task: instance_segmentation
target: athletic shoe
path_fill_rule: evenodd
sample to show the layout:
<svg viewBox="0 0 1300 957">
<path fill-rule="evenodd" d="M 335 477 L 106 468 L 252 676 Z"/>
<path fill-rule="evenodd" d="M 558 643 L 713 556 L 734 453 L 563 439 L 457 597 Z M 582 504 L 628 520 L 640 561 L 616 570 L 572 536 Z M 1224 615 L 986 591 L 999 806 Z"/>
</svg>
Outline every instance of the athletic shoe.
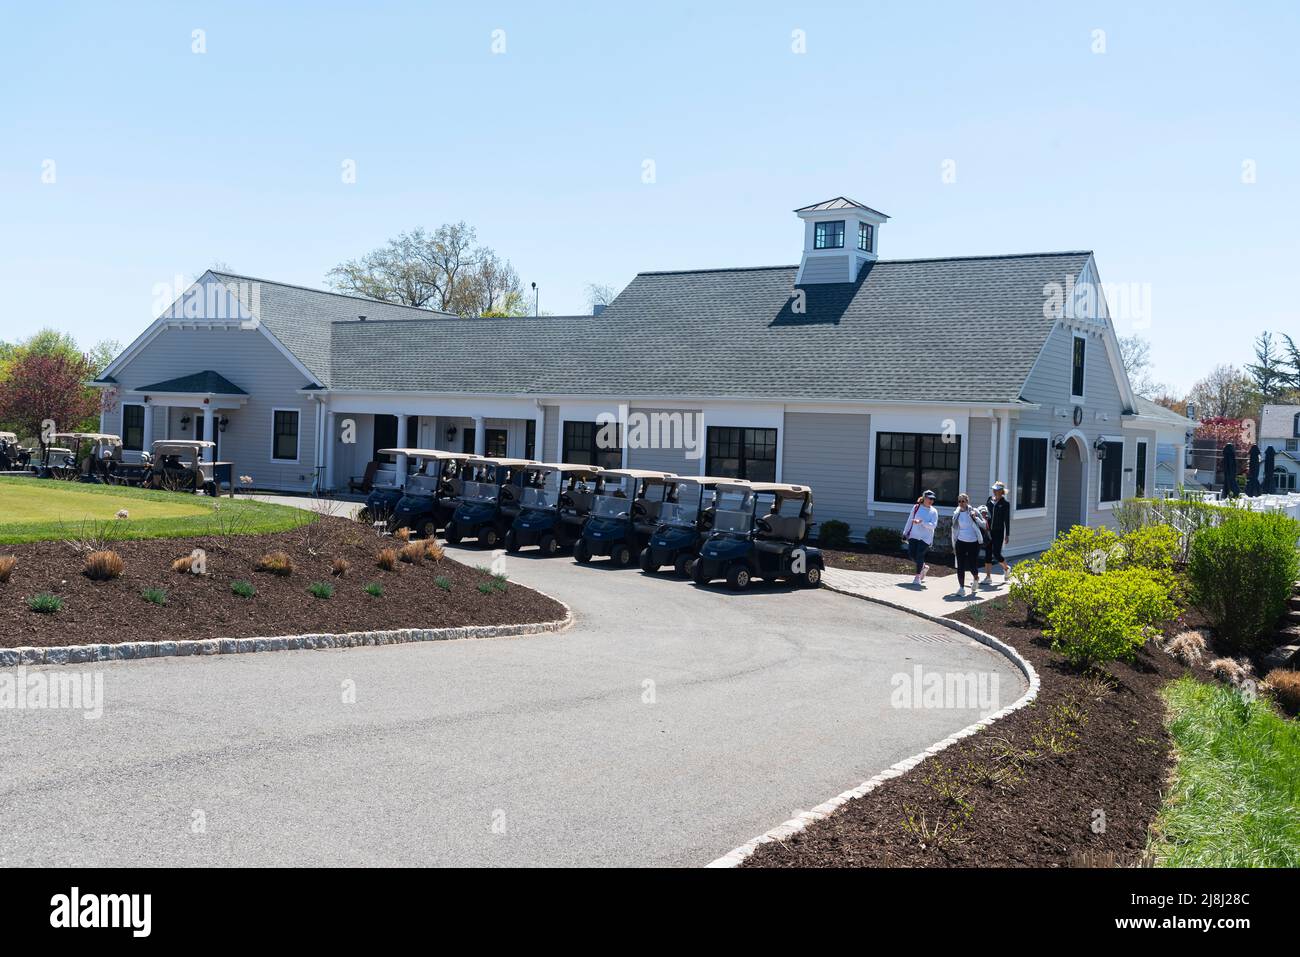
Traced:
<svg viewBox="0 0 1300 957">
<path fill-rule="evenodd" d="M 960 586 L 956 593 L 956 597 L 965 597 L 966 591 L 964 584 L 963 586 Z"/>
<path fill-rule="evenodd" d="M 920 580 L 923 582 L 930 568 L 929 564 L 924 564 L 921 571 L 920 576 Z"/>
<path fill-rule="evenodd" d="M 993 584 L 991 573 L 986 573 L 981 583 L 986 586 L 989 586 Z"/>
</svg>

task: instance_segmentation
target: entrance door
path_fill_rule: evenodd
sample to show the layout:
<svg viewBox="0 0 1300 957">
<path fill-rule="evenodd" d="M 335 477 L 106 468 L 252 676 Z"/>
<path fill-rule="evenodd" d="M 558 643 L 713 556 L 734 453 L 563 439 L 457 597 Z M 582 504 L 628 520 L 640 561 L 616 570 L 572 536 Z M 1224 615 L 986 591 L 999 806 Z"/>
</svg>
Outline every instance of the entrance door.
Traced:
<svg viewBox="0 0 1300 957">
<path fill-rule="evenodd" d="M 1073 438 L 1067 441 L 1062 457 L 1058 462 L 1057 496 L 1056 505 L 1056 535 L 1061 534 L 1076 525 L 1085 523 L 1082 509 L 1084 481 L 1084 462 L 1078 441 Z"/>
</svg>

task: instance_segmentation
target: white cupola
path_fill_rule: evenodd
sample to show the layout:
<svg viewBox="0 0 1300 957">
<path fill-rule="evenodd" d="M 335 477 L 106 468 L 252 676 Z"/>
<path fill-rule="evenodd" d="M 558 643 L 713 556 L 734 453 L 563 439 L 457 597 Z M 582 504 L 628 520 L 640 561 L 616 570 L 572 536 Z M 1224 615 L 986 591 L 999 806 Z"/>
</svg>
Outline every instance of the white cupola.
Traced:
<svg viewBox="0 0 1300 957">
<path fill-rule="evenodd" d="M 890 218 L 885 214 L 842 196 L 794 210 L 804 224 L 804 249 L 795 284 L 855 282 L 863 265 L 878 258 L 879 227 Z"/>
</svg>

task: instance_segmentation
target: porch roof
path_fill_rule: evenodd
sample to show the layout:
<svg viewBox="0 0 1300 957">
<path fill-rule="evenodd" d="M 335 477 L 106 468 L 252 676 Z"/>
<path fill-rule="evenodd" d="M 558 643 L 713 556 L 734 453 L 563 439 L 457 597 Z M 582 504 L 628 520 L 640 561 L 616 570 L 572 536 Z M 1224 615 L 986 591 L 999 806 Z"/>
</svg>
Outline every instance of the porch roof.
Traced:
<svg viewBox="0 0 1300 957">
<path fill-rule="evenodd" d="M 136 388 L 132 391 L 144 393 L 226 396 L 245 396 L 249 394 L 215 371 L 203 371 Z"/>
</svg>

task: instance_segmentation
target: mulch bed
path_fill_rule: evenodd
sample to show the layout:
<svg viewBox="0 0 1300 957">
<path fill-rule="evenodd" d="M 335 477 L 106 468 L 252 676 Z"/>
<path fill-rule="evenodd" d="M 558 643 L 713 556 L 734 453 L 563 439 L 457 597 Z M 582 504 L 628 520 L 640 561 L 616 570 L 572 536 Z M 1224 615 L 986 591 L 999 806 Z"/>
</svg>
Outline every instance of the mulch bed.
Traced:
<svg viewBox="0 0 1300 957">
<path fill-rule="evenodd" d="M 416 564 L 398 563 L 396 571 L 383 571 L 376 565 L 376 550 L 403 544 L 342 519 L 323 517 L 309 526 L 276 534 L 112 542 L 108 546 L 122 556 L 126 571 L 116 580 L 95 583 L 81 573 L 83 556 L 65 541 L 0 546 L 0 554 L 14 554 L 18 561 L 8 584 L 0 584 L 0 647 L 73 645 L 148 640 L 267 637 L 292 634 L 525 623 L 561 619 L 566 612 L 560 603 L 516 583 L 484 594 L 477 586 L 494 581 L 489 572 L 445 558 Z M 259 557 L 281 549 L 293 559 L 293 574 L 282 577 L 255 569 Z M 172 572 L 170 563 L 197 548 L 207 552 L 207 575 Z M 27 607 L 27 598 L 44 591 L 63 598 L 63 607 L 54 614 L 35 613 Z M 307 587 L 316 582 L 330 582 L 336 590 L 328 600 L 312 596 Z M 240 580 L 253 584 L 256 595 L 245 599 L 232 594 L 231 583 Z M 159 607 L 141 597 L 147 588 L 165 589 L 167 605 Z M 347 559 L 351 567 L 340 578 L 330 575 L 335 558 Z M 371 581 L 381 584 L 384 595 L 374 598 L 363 590 Z M 435 584 L 445 577 L 449 590 Z"/>
<path fill-rule="evenodd" d="M 844 548 L 827 548 L 820 545 L 827 566 L 848 570 L 913 575 L 915 571 L 914 565 L 900 549 L 886 552 L 864 545 L 850 545 Z M 926 578 L 955 575 L 952 555 L 931 550 L 928 554 L 926 561 L 931 566 Z"/>
<path fill-rule="evenodd" d="M 1149 825 L 1159 810 L 1172 759 L 1159 688 L 1189 670 L 1149 642 L 1132 664 L 1112 663 L 1105 668 L 1112 690 L 1101 694 L 1097 680 L 1070 668 L 1026 615 L 1025 605 L 1003 598 L 954 615 L 1012 644 L 1039 672 L 1042 687 L 1036 702 L 951 747 L 787 840 L 761 845 L 745 866 L 1006 867 L 1124 866 L 1142 863 Z M 924 836 L 903 826 L 909 818 L 950 826 L 942 837 Z M 1205 625 L 1194 610 L 1170 628 L 1171 632 Z M 1097 812 L 1104 814 L 1104 827 L 1096 831 Z"/>
</svg>

